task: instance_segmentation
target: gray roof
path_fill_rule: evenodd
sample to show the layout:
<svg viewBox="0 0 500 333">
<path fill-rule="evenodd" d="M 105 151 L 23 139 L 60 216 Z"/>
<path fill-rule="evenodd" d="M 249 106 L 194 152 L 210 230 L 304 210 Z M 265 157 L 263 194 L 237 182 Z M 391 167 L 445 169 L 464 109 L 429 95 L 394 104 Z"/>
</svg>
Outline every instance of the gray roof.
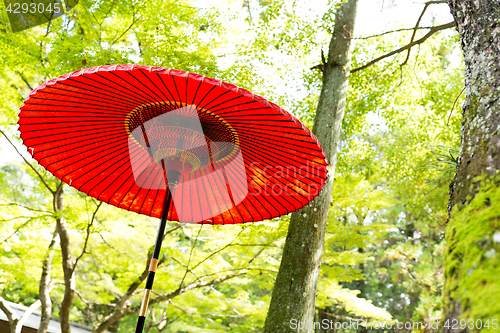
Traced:
<svg viewBox="0 0 500 333">
<path fill-rule="evenodd" d="M 32 328 L 37 330 L 39 326 L 41 317 L 41 313 L 38 311 L 34 311 L 24 323 L 24 327 Z M 92 332 L 92 328 L 85 325 L 80 324 L 71 322 L 71 333 L 87 333 Z M 52 316 L 47 332 L 50 333 L 61 333 L 60 323 L 58 317 Z M 18 319 L 20 318 L 28 308 L 22 305 L 6 301 L 8 304 L 15 313 Z M 4 312 L 0 308 L 0 320 L 8 322 L 8 319 Z"/>
</svg>

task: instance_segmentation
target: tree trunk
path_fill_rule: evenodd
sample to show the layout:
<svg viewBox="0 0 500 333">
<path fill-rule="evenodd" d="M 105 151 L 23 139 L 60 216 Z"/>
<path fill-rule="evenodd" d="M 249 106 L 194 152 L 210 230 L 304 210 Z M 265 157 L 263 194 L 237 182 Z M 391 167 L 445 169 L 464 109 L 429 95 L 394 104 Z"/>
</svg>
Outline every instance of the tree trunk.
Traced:
<svg viewBox="0 0 500 333">
<path fill-rule="evenodd" d="M 323 65 L 323 82 L 313 127 L 313 131 L 322 145 L 329 163 L 329 176 L 323 189 L 317 198 L 306 207 L 292 214 L 279 271 L 276 280 L 268 313 L 265 324 L 264 331 L 269 333 L 288 332 L 311 332 L 315 313 L 315 304 L 317 284 L 322 259 L 325 230 L 330 204 L 340 132 L 346 101 L 350 71 L 351 41 L 350 37 L 353 33 L 358 0 L 349 0 L 340 7 L 336 14 L 335 25 L 329 48 L 328 59 Z M 292 319 L 306 328 L 295 330 L 291 327 Z"/>
<path fill-rule="evenodd" d="M 48 326 L 52 316 L 52 302 L 50 297 L 51 287 L 50 279 L 52 267 L 52 261 L 54 256 L 55 250 L 58 244 L 59 238 L 56 226 L 56 229 L 53 234 L 52 240 L 49 246 L 49 248 L 43 262 L 42 273 L 40 282 L 39 287 L 39 298 L 41 302 L 41 317 L 40 324 L 38 329 L 38 333 L 47 333 Z"/>
<path fill-rule="evenodd" d="M 59 315 L 60 319 L 61 333 L 71 333 L 70 314 L 71 308 L 75 295 L 74 263 L 74 259 L 70 252 L 70 240 L 66 220 L 60 215 L 56 215 L 57 231 L 59 235 L 62 257 L 62 262 L 64 281 L 64 295 Z M 63 202 L 64 196 L 63 187 L 61 184 L 54 195 L 54 212 L 57 214 L 61 214 L 63 207 Z"/>
<path fill-rule="evenodd" d="M 463 116 L 460 154 L 458 159 L 457 172 L 454 183 L 450 186 L 449 221 L 447 229 L 447 246 L 445 263 L 444 310 L 444 324 L 451 326 L 453 319 L 482 319 L 482 321 L 500 318 L 500 309 L 491 305 L 498 302 L 497 298 L 500 288 L 500 281 L 496 272 L 500 271 L 499 245 L 500 239 L 500 213 L 493 209 L 500 204 L 500 197 L 498 171 L 500 167 L 500 43 L 500 0 L 471 1 L 459 0 L 447 0 L 456 21 L 465 60 L 465 83 L 466 99 L 463 109 Z M 467 330 L 445 327 L 443 332 L 466 332 Z"/>
</svg>

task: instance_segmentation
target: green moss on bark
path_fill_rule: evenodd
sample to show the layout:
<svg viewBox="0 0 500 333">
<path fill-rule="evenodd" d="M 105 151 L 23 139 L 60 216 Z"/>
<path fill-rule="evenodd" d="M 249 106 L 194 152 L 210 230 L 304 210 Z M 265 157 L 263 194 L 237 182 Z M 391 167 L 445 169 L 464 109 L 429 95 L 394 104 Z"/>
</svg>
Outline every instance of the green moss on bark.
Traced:
<svg viewBox="0 0 500 333">
<path fill-rule="evenodd" d="M 492 320 L 496 319 L 500 323 L 500 304 L 499 300 L 500 294 L 500 176 L 490 180 L 481 182 L 480 190 L 470 202 L 460 209 L 457 204 L 452 211 L 447 233 L 448 250 L 445 261 L 446 273 L 448 277 L 445 287 L 445 294 L 448 294 L 459 303 L 463 310 L 461 319 L 481 319 L 484 324 L 489 318 L 490 328 L 472 329 L 468 332 L 495 332 L 499 330 L 491 327 Z M 445 310 L 453 305 L 445 302 Z"/>
</svg>

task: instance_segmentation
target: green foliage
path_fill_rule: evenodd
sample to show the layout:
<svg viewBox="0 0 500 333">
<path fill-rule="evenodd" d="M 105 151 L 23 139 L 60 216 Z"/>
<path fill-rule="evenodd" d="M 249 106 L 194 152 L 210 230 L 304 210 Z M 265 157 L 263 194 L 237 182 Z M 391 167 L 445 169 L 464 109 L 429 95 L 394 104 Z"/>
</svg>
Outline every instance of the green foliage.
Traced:
<svg viewBox="0 0 500 333">
<path fill-rule="evenodd" d="M 500 313 L 500 307 L 494 299 L 500 291 L 500 286 L 497 278 L 500 273 L 500 261 L 498 253 L 500 249 L 500 192 L 498 185 L 500 178 L 498 177 L 486 182 L 476 178 L 473 182 L 480 183 L 479 191 L 469 203 L 460 208 L 456 205 L 453 209 L 448 227 L 447 239 L 449 248 L 446 259 L 446 267 L 448 276 L 453 277 L 459 276 L 460 280 L 449 280 L 446 286 L 449 295 L 461 303 L 464 309 L 463 319 L 481 319 L 484 324 L 488 320 L 497 319 Z M 471 332 L 493 332 L 497 329 L 490 328 L 472 329 Z"/>
<path fill-rule="evenodd" d="M 278 223 L 262 223 L 238 226 L 207 226 L 170 224 L 170 232 L 165 239 L 155 289 L 155 293 L 170 293 L 182 285 L 211 280 L 231 274 L 240 274 L 228 284 L 201 288 L 172 299 L 170 303 L 164 303 L 154 310 L 169 318 L 181 316 L 171 328 L 192 326 L 194 331 L 203 327 L 208 331 L 229 331 L 233 329 L 251 332 L 255 323 L 263 322 L 273 278 L 279 264 L 279 248 L 277 244 L 286 234 L 287 220 L 283 219 Z M 156 234 L 157 220 L 122 211 L 112 206 L 105 205 L 98 211 L 95 222 L 91 227 L 86 251 L 76 270 L 76 282 L 78 294 L 72 313 L 72 320 L 79 321 L 90 325 L 100 319 L 117 296 L 124 294 L 145 268 L 146 256 Z M 23 172 L 17 166 L 6 166 L 2 171 L 3 182 L 8 179 L 17 202 L 2 200 L 0 234 L 10 236 L 6 239 L 2 238 L 0 272 L 0 288 L 2 296 L 14 301 L 28 304 L 36 299 L 42 262 L 54 227 L 54 220 L 47 194 L 44 199 L 46 203 L 26 208 L 21 202 L 36 203 L 29 196 L 30 192 L 16 190 L 22 186 L 23 177 L 13 177 Z M 76 257 L 81 253 L 92 214 L 96 207 L 95 200 L 67 187 L 65 194 L 66 208 L 62 214 L 73 231 L 71 237 L 71 251 Z M 64 292 L 61 267 L 55 263 L 53 275 L 55 284 L 52 295 L 57 313 Z M 120 331 L 131 331 L 135 325 L 135 320 L 124 320 L 120 326 Z M 132 306 L 140 303 L 141 295 L 137 294 L 132 300 Z M 54 263 L 60 262 L 60 254 L 58 250 Z M 250 317 L 253 324 L 247 322 Z"/>
<path fill-rule="evenodd" d="M 326 279 L 335 279 L 342 287 L 360 291 L 356 297 L 371 300 L 373 305 L 385 309 L 394 320 L 405 322 L 410 319 L 428 324 L 442 318 L 441 292 L 443 280 L 444 230 L 447 217 L 448 186 L 454 174 L 460 130 L 460 115 L 451 109 L 460 103 L 463 84 L 462 63 L 449 60 L 458 52 L 455 34 L 435 36 L 420 48 L 416 57 L 412 57 L 403 68 L 398 63 L 398 57 L 390 58 L 351 76 L 347 110 L 342 129 L 341 147 L 332 197 L 333 201 L 326 239 L 322 276 Z M 356 68 L 377 55 L 385 53 L 404 43 L 406 35 L 402 33 L 391 38 L 379 37 L 371 41 L 356 44 L 352 67 Z M 360 311 L 348 310 L 348 304 L 323 302 L 322 306 L 329 311 L 365 319 L 376 319 Z M 311 92 L 317 94 L 320 76 L 307 75 L 305 79 Z M 324 300 L 328 295 L 327 289 L 320 289 L 319 297 Z M 400 54 L 399 61 L 403 61 L 406 54 Z"/>
<path fill-rule="evenodd" d="M 198 73 L 225 80 L 251 90 L 261 79 L 257 72 L 240 54 L 253 52 L 234 43 L 236 32 L 229 29 L 235 13 L 212 8 L 202 9 L 194 7 L 187 1 L 125 1 L 108 2 L 98 1 L 82 1 L 67 15 L 45 25 L 14 34 L 9 32 L 6 17 L 2 17 L 2 29 L 7 32 L 0 34 L 1 53 L 0 90 L 1 125 L 7 126 L 16 124 L 19 107 L 32 88 L 49 79 L 81 68 L 111 64 L 133 63 L 169 67 Z M 0 242 L 0 294 L 7 299 L 29 305 L 37 296 L 42 263 L 55 226 L 55 218 L 64 218 L 70 229 L 72 256 L 82 256 L 76 269 L 77 296 L 72 311 L 72 320 L 92 325 L 114 308 L 109 306 L 133 284 L 146 266 L 146 256 L 156 234 L 157 221 L 104 205 L 89 226 L 96 202 L 71 188 L 65 188 L 65 206 L 62 213 L 55 214 L 52 205 L 52 196 L 28 166 L 6 165 L 0 171 L 2 189 L 0 193 Z M 161 326 L 176 331 L 176 327 L 192 327 L 191 331 L 199 331 L 203 326 L 206 331 L 253 331 L 256 326 L 246 321 L 250 316 L 255 323 L 263 322 L 274 275 L 279 263 L 280 251 L 278 245 L 285 234 L 287 218 L 271 224 L 221 228 L 205 226 L 197 237 L 198 227 L 171 225 L 175 229 L 164 241 L 163 260 L 154 289 L 159 293 L 168 293 L 193 282 L 208 281 L 233 274 L 243 274 L 231 279 L 231 288 L 218 285 L 196 289 L 172 299 L 172 303 L 162 303 L 151 311 L 166 319 Z M 52 273 L 54 286 L 51 293 L 54 303 L 53 313 L 58 314 L 64 291 L 60 250 L 57 249 Z M 131 331 L 135 325 L 135 315 L 120 322 L 120 331 Z M 51 187 L 55 188 L 56 180 L 42 168 L 34 166 Z M 137 292 L 129 303 L 133 306 L 140 303 L 141 294 Z M 235 60 L 224 59 L 227 49 Z M 89 229 L 86 251 L 82 253 Z M 227 239 L 235 239 L 231 245 Z"/>
<path fill-rule="evenodd" d="M 444 229 L 447 216 L 448 186 L 454 173 L 459 138 L 463 81 L 462 64 L 454 60 L 459 48 L 456 33 L 441 33 L 412 51 L 409 62 L 401 68 L 405 52 L 351 75 L 348 102 L 343 126 L 316 306 L 324 310 L 357 319 L 431 322 L 441 316 L 441 295 L 445 241 Z M 186 1 L 98 1 L 82 0 L 73 11 L 49 24 L 18 33 L 0 33 L 0 91 L 0 123 L 4 128 L 16 124 L 19 106 L 32 88 L 53 77 L 82 68 L 108 64 L 131 63 L 169 67 L 198 73 L 224 80 L 254 91 L 284 107 L 312 128 L 322 78 L 321 71 L 312 68 L 321 62 L 320 50 L 328 50 L 334 10 L 340 1 L 330 1 L 322 13 L 303 2 L 287 0 L 273 1 L 262 0 L 248 11 L 235 2 L 215 8 L 198 8 Z M 53 211 L 52 197 L 33 170 L 26 166 L 9 164 L 0 168 L 0 296 L 29 306 L 37 297 L 41 266 L 53 233 L 56 218 L 65 218 L 71 231 L 71 253 L 76 257 L 83 254 L 76 269 L 77 296 L 72 311 L 72 320 L 89 325 L 97 324 L 146 268 L 146 257 L 156 234 L 157 220 L 103 205 L 90 226 L 97 202 L 73 189 L 65 186 L 65 210 L 57 216 Z M 151 307 L 146 326 L 155 332 L 257 332 L 263 325 L 288 225 L 288 216 L 273 221 L 241 226 L 208 226 L 169 224 L 154 289 L 160 296 L 175 291 L 178 287 L 240 273 L 224 283 L 197 288 Z M 470 284 L 457 286 L 467 302 L 483 305 L 495 295 L 495 283 L 481 273 L 495 270 L 495 254 L 490 258 L 475 258 L 475 249 L 459 245 L 456 254 L 485 265 L 485 270 L 472 266 Z M 352 69 L 407 42 L 410 33 L 401 33 L 356 42 Z M 469 232 L 469 226 L 494 216 L 495 206 L 485 207 L 474 201 L 468 218 L 465 213 L 455 216 L 456 232 Z M 53 271 L 53 313 L 57 315 L 63 296 L 61 253 L 57 248 Z M 114 329 L 125 333 L 134 329 L 136 316 L 123 317 Z M 470 307 L 472 313 L 484 319 L 494 314 L 495 307 Z M 480 234 L 495 235 L 493 224 L 471 233 L 472 241 L 484 241 Z M 34 166 L 52 188 L 58 181 L 40 167 Z M 140 303 L 141 295 L 138 291 L 128 302 L 133 307 Z M 493 203 L 496 189 L 488 186 L 484 193 Z M 10 31 L 3 13 L 1 29 Z M 89 229 L 86 251 L 82 253 Z M 496 247 L 490 238 L 488 246 Z"/>
<path fill-rule="evenodd" d="M 335 280 L 329 280 L 323 279 L 320 283 L 320 288 L 325 291 L 325 298 L 319 297 L 316 304 L 320 307 L 324 307 L 328 305 L 333 304 L 338 307 L 343 307 L 348 313 L 356 315 L 363 318 L 369 318 L 381 322 L 383 321 L 388 322 L 392 321 L 391 315 L 385 310 L 373 305 L 371 301 L 357 297 L 359 291 L 342 288 L 333 282 Z"/>
</svg>

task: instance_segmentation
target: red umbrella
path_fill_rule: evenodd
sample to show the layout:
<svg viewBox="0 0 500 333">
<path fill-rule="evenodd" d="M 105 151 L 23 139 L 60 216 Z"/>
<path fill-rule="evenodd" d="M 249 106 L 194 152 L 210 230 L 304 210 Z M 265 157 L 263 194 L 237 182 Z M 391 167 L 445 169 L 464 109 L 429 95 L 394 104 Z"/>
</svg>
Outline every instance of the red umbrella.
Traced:
<svg viewBox="0 0 500 333">
<path fill-rule="evenodd" d="M 300 121 L 278 106 L 248 91 L 227 83 L 199 75 L 176 70 L 136 65 L 113 65 L 85 69 L 59 77 L 41 85 L 32 92 L 21 107 L 19 126 L 21 137 L 34 159 L 57 178 L 94 198 L 123 209 L 161 218 L 158 234 L 137 330 L 142 331 L 166 220 L 197 223 L 228 224 L 261 221 L 290 213 L 307 205 L 321 190 L 327 176 L 327 162 L 318 140 Z"/>
</svg>

